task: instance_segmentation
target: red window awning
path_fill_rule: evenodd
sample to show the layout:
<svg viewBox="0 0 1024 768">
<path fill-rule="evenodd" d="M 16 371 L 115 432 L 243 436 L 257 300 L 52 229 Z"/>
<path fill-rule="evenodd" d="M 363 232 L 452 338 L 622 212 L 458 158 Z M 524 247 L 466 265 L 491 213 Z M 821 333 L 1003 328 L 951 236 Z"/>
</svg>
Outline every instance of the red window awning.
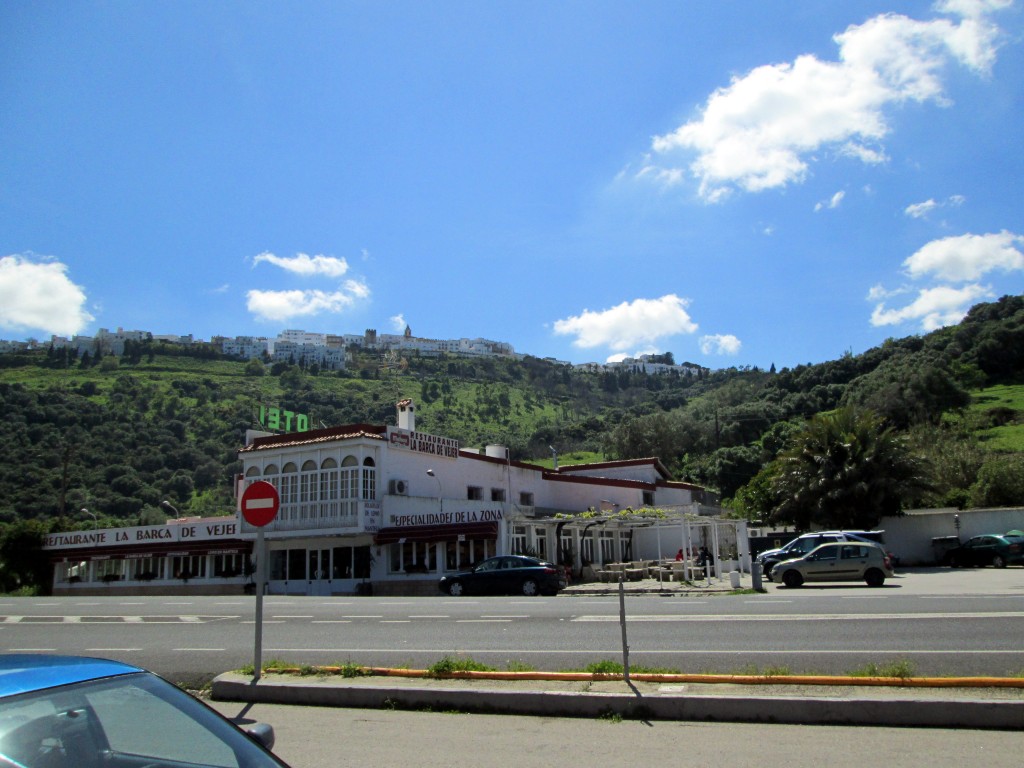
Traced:
<svg viewBox="0 0 1024 768">
<path fill-rule="evenodd" d="M 401 540 L 420 542 L 431 542 L 458 541 L 461 537 L 465 539 L 496 539 L 498 531 L 498 522 L 478 522 L 464 524 L 387 527 L 380 530 L 374 537 L 374 544 L 379 545 L 395 543 Z"/>
</svg>

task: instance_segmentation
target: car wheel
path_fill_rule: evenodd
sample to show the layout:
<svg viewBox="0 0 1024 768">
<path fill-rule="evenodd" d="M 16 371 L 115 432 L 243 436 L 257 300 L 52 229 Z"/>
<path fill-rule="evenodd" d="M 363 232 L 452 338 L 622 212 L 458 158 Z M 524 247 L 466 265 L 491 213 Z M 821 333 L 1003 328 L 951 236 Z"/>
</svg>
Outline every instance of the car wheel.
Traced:
<svg viewBox="0 0 1024 768">
<path fill-rule="evenodd" d="M 788 570 L 783 575 L 782 580 L 785 585 L 790 588 L 797 588 L 801 586 L 803 582 L 803 577 L 797 570 Z"/>
<path fill-rule="evenodd" d="M 527 579 L 522 584 L 522 593 L 526 596 L 535 596 L 539 594 L 539 590 L 537 582 L 532 579 Z"/>
<path fill-rule="evenodd" d="M 462 596 L 464 593 L 464 588 L 462 583 L 458 581 L 453 581 L 448 587 L 448 591 L 449 595 L 456 597 Z"/>
<path fill-rule="evenodd" d="M 992 565 L 997 568 L 1005 568 L 1007 564 L 1005 558 L 999 554 L 995 554 L 992 559 Z"/>
<path fill-rule="evenodd" d="M 885 577 L 884 573 L 877 569 L 869 569 L 865 575 L 865 581 L 869 587 L 880 587 L 884 585 Z"/>
</svg>

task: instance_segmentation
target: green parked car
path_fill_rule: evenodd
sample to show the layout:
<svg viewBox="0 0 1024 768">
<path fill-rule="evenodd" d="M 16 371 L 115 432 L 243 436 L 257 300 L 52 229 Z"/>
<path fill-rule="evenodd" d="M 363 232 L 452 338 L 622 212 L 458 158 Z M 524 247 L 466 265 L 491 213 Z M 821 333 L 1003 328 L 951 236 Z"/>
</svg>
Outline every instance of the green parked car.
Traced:
<svg viewBox="0 0 1024 768">
<path fill-rule="evenodd" d="M 1012 531 L 1006 534 L 986 534 L 973 537 L 960 546 L 946 553 L 945 562 L 953 567 L 990 565 L 999 568 L 1014 564 L 1024 564 L 1024 535 L 1019 531 Z"/>
</svg>

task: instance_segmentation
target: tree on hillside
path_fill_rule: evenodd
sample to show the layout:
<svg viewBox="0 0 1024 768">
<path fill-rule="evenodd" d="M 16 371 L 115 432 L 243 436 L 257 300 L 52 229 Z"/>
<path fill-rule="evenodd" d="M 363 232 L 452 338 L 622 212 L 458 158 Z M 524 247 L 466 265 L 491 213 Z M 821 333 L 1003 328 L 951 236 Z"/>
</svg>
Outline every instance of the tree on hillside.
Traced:
<svg viewBox="0 0 1024 768">
<path fill-rule="evenodd" d="M 1024 504 L 1024 456 L 1017 454 L 996 454 L 987 459 L 979 471 L 977 480 L 970 490 L 970 501 L 972 506 L 981 507 L 1006 506 L 1018 506 Z"/>
<path fill-rule="evenodd" d="M 10 592 L 23 588 L 42 588 L 45 592 L 49 587 L 50 564 L 42 550 L 43 536 L 50 532 L 49 526 L 37 520 L 18 520 L 4 528 L 0 534 L 0 590 Z"/>
<path fill-rule="evenodd" d="M 804 530 L 813 526 L 827 528 L 872 528 L 883 516 L 901 514 L 905 497 L 920 491 L 927 484 L 923 462 L 909 451 L 904 441 L 875 412 L 848 407 L 814 417 L 794 437 L 789 447 L 765 470 L 771 474 L 772 507 L 769 514 L 773 521 L 791 523 Z"/>
<path fill-rule="evenodd" d="M 867 408 L 880 414 L 891 424 L 904 429 L 916 424 L 927 423 L 938 423 L 943 413 L 964 408 L 970 403 L 970 396 L 959 384 L 948 362 L 939 356 L 923 352 L 890 358 L 882 363 L 875 370 L 850 382 L 842 403 Z"/>
</svg>

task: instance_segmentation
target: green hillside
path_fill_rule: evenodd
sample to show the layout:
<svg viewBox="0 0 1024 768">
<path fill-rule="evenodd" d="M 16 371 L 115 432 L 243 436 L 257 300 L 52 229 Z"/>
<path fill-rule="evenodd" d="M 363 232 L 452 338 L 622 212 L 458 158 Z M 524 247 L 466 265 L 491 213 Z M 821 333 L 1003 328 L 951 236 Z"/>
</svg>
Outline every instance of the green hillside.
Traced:
<svg viewBox="0 0 1024 768">
<path fill-rule="evenodd" d="M 658 456 L 677 479 L 701 483 L 731 498 L 783 449 L 791 435 L 811 416 L 848 405 L 878 413 L 926 460 L 932 477 L 929 490 L 906 500 L 913 505 L 1024 503 L 1011 481 L 1024 456 L 1024 297 L 1007 297 L 975 308 L 961 324 L 923 336 L 892 339 L 865 353 L 790 369 L 732 368 L 690 376 L 582 372 L 544 360 L 410 356 L 400 361 L 354 350 L 349 370 L 339 373 L 288 365 L 224 359 L 206 344 L 191 349 L 147 343 L 121 358 L 70 359 L 56 349 L 0 356 L 0 523 L 34 519 L 45 527 L 91 526 L 97 520 L 120 524 L 163 520 L 165 499 L 181 514 L 210 515 L 233 510 L 230 480 L 238 468 L 236 453 L 262 404 L 309 415 L 312 426 L 354 423 L 394 423 L 396 400 L 412 397 L 418 404 L 418 429 L 457 438 L 464 447 L 507 444 L 515 458 L 550 464 L 553 445 L 561 462 Z"/>
</svg>

